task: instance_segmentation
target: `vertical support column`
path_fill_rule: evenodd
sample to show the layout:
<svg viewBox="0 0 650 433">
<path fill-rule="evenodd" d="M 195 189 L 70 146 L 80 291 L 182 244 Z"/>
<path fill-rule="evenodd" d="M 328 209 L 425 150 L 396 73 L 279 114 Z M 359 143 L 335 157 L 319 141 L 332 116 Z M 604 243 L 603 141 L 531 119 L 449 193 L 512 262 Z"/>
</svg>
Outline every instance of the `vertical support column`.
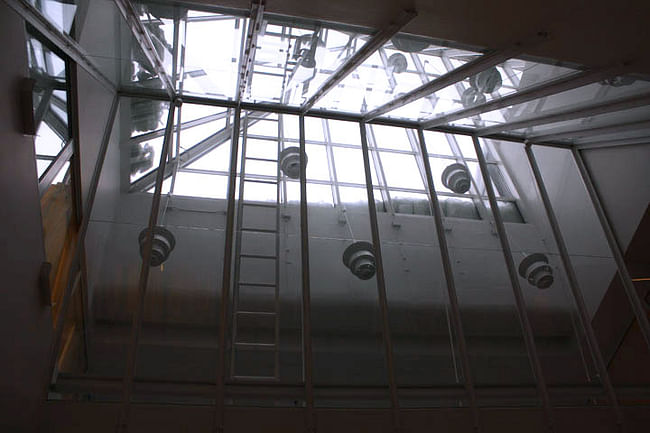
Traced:
<svg viewBox="0 0 650 433">
<path fill-rule="evenodd" d="M 65 318 L 69 307 L 75 280 L 75 274 L 74 270 L 80 266 L 82 253 L 84 249 L 85 238 L 89 224 L 95 198 L 113 127 L 120 101 L 119 96 L 115 93 L 109 112 L 107 122 L 105 126 L 100 147 L 95 164 L 92 176 L 85 206 L 82 213 L 82 218 L 78 233 L 73 257 L 71 261 L 66 287 L 62 298 L 60 310 L 56 322 L 52 345 L 49 371 L 50 377 L 53 381 L 56 373 L 57 358 L 61 348 L 63 327 Z"/>
<path fill-rule="evenodd" d="M 376 274 L 379 303 L 381 314 L 383 335 L 385 347 L 385 351 L 388 373 L 389 390 L 391 403 L 394 431 L 401 432 L 400 408 L 394 371 L 393 352 L 389 322 L 385 280 L 379 232 L 372 180 L 366 130 L 366 122 L 359 122 L 361 137 L 361 141 L 365 175 L 371 232 L 377 270 Z"/>
<path fill-rule="evenodd" d="M 224 431 L 224 396 L 225 378 L 227 314 L 229 299 L 229 291 L 231 282 L 232 252 L 234 235 L 235 201 L 238 151 L 241 113 L 241 108 L 238 104 L 235 111 L 231 142 L 231 153 L 227 194 L 227 203 L 225 237 L 221 295 L 219 314 L 218 347 L 215 412 L 213 429 L 215 433 L 220 433 Z"/>
<path fill-rule="evenodd" d="M 539 396 L 541 400 L 548 429 L 551 433 L 555 431 L 551 404 L 537 351 L 529 318 L 526 310 L 526 306 L 516 267 L 507 237 L 504 223 L 498 205 L 485 159 L 477 136 L 472 137 L 480 168 L 488 196 L 502 250 L 511 282 L 515 299 L 518 316 L 522 329 L 527 352 L 533 373 L 535 377 Z"/>
<path fill-rule="evenodd" d="M 300 222 L 301 244 L 302 284 L 302 317 L 303 371 L 305 390 L 306 413 L 305 414 L 305 427 L 306 433 L 314 433 L 315 427 L 313 409 L 314 404 L 313 391 L 313 381 L 312 377 L 313 367 L 312 338 L 311 340 L 311 315 L 309 250 L 308 212 L 306 182 L 305 126 L 304 117 L 302 113 L 299 117 L 299 130 L 300 176 Z"/>
<path fill-rule="evenodd" d="M 590 197 L 606 238 L 615 260 L 620 277 L 631 306 L 634 312 L 642 334 L 650 350 L 650 326 L 646 312 L 640 300 L 626 266 L 623 253 L 623 249 L 620 243 L 617 239 L 592 180 L 591 176 L 585 164 L 579 151 L 573 147 L 572 152 L 581 177 Z"/>
<path fill-rule="evenodd" d="M 464 380 L 464 386 L 468 396 L 473 419 L 473 427 L 475 432 L 481 432 L 480 421 L 473 379 L 462 322 L 448 246 L 444 229 L 441 209 L 439 203 L 434 183 L 425 140 L 423 130 L 419 127 L 418 132 L 419 146 L 423 161 L 425 173 L 435 226 L 438 239 L 447 288 L 447 292 L 451 309 L 451 318 L 458 341 L 458 345 L 460 353 Z"/>
<path fill-rule="evenodd" d="M 624 431 L 624 422 L 623 415 L 619 407 L 617 398 L 607 370 L 607 367 L 599 348 L 599 344 L 597 339 L 589 317 L 583 295 L 565 243 L 556 216 L 554 212 L 533 151 L 530 145 L 526 144 L 525 149 L 544 207 L 550 225 L 552 230 L 555 242 L 558 247 L 562 262 L 568 278 L 569 286 L 577 306 L 580 320 L 588 341 L 593 356 L 596 362 L 596 366 L 616 418 L 617 425 L 620 431 Z"/>
<path fill-rule="evenodd" d="M 153 228 L 157 225 L 161 199 L 162 188 L 167 160 L 167 156 L 171 146 L 175 109 L 182 102 L 177 98 L 170 102 L 165 132 L 159 165 L 157 169 L 155 186 L 148 224 L 148 234 L 145 240 L 138 285 L 138 291 L 131 331 L 130 342 L 125 375 L 123 385 L 123 398 L 117 426 L 117 433 L 123 433 L 127 431 L 130 412 L 131 397 L 133 389 L 133 382 L 136 369 L 137 353 L 142 324 L 142 318 L 144 311 L 145 298 L 150 267 L 153 242 Z"/>
</svg>

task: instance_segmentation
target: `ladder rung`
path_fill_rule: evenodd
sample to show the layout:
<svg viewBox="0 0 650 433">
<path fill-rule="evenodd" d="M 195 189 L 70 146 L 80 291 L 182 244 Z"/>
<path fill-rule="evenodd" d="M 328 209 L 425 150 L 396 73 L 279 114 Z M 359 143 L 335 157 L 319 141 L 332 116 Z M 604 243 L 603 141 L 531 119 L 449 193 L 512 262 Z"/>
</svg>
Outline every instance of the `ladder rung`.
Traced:
<svg viewBox="0 0 650 433">
<path fill-rule="evenodd" d="M 245 206 L 257 207 L 272 208 L 277 208 L 278 206 L 276 202 L 276 204 L 270 203 L 247 202 L 246 202 L 243 202 L 242 205 Z"/>
<path fill-rule="evenodd" d="M 250 258 L 263 259 L 272 259 L 277 260 L 277 256 L 268 255 L 254 254 L 240 254 L 240 257 Z"/>
<path fill-rule="evenodd" d="M 236 314 L 245 315 L 251 315 L 270 316 L 274 316 L 278 313 L 274 312 L 254 311 L 236 311 Z"/>
<path fill-rule="evenodd" d="M 277 163 L 278 161 L 279 160 L 265 158 L 253 157 L 245 157 L 246 160 L 260 161 L 263 162 L 270 162 Z"/>
<path fill-rule="evenodd" d="M 245 232 L 251 232 L 270 233 L 277 233 L 277 230 L 273 229 L 264 229 L 250 228 L 244 227 L 240 229 L 240 231 Z"/>
<path fill-rule="evenodd" d="M 250 179 L 244 178 L 245 183 L 246 182 L 250 182 L 266 184 L 270 184 L 277 185 L 278 182 L 276 181 L 265 180 L 259 179 Z"/>
<path fill-rule="evenodd" d="M 235 345 L 236 348 L 241 348 L 245 349 L 258 350 L 267 351 L 274 350 L 277 346 L 273 343 L 260 343 L 240 342 L 236 342 Z"/>
<path fill-rule="evenodd" d="M 262 287 L 276 287 L 276 284 L 274 283 L 265 283 L 247 282 L 238 282 L 239 286 L 243 286 Z"/>
</svg>

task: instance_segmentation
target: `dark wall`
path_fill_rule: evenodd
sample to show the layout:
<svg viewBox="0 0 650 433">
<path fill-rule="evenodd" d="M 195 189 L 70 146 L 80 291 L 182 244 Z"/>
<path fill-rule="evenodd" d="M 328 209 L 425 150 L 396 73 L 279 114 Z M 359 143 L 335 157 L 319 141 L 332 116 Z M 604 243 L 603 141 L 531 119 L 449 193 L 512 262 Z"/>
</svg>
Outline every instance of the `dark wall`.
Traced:
<svg viewBox="0 0 650 433">
<path fill-rule="evenodd" d="M 0 70 L 0 85 L 4 96 L 0 102 L 0 195 L 3 201 L 0 211 L 0 265 L 2 302 L 0 302 L 0 342 L 2 349 L 0 353 L 0 430 L 7 432 L 35 432 L 39 404 L 43 399 L 47 381 L 45 372 L 48 361 L 51 332 L 51 319 L 49 307 L 45 307 L 38 285 L 39 268 L 44 259 L 43 242 L 33 138 L 22 134 L 18 94 L 22 78 L 27 76 L 26 42 L 23 21 L 2 2 L 0 6 L 0 37 L 3 41 L 3 64 Z"/>
</svg>

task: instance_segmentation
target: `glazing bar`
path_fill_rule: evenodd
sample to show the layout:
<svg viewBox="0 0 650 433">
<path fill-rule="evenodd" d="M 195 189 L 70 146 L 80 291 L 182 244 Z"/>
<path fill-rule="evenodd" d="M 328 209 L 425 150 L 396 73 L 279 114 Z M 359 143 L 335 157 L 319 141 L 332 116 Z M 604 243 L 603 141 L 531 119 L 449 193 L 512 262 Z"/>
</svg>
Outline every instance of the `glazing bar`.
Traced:
<svg viewBox="0 0 650 433">
<path fill-rule="evenodd" d="M 302 331 L 303 347 L 303 368 L 305 385 L 306 417 L 306 432 L 311 433 L 315 431 L 314 426 L 313 408 L 314 404 L 313 389 L 313 360 L 311 330 L 311 312 L 309 250 L 308 212 L 306 170 L 305 129 L 304 115 L 299 115 L 299 134 L 300 140 L 299 144 L 300 160 L 300 212 L 302 283 L 302 323 L 303 327 Z"/>
<path fill-rule="evenodd" d="M 393 419 L 393 426 L 396 433 L 401 431 L 400 409 L 397 388 L 394 371 L 393 354 L 393 349 L 389 322 L 386 289 L 378 223 L 376 207 L 374 196 L 367 139 L 366 122 L 359 122 L 361 137 L 361 141 L 367 193 L 371 233 L 376 265 L 376 275 L 380 312 L 381 310 L 382 329 L 385 347 L 385 353 L 388 373 L 389 389 Z"/>
<path fill-rule="evenodd" d="M 235 215 L 235 198 L 237 174 L 237 161 L 239 142 L 241 107 L 236 107 L 231 142 L 232 143 L 228 182 L 225 238 L 222 279 L 221 297 L 219 313 L 218 350 L 217 380 L 214 425 L 214 432 L 219 433 L 224 432 L 224 387 L 226 367 L 226 330 L 228 322 L 227 316 L 229 301 L 229 292 L 231 281 L 231 277 Z"/>
<path fill-rule="evenodd" d="M 442 214 L 434 183 L 425 140 L 422 128 L 418 128 L 418 139 L 422 156 L 435 227 L 438 239 L 447 288 L 447 292 L 451 309 L 451 317 L 454 328 L 455 334 L 457 336 L 463 372 L 465 390 L 468 395 L 473 418 L 473 424 L 474 431 L 481 432 L 479 413 L 478 409 L 474 384 L 461 317 L 450 255 L 444 228 Z"/>
<path fill-rule="evenodd" d="M 642 334 L 650 350 L 650 325 L 648 321 L 647 313 L 642 304 L 626 266 L 622 247 L 615 235 L 611 224 L 602 205 L 591 176 L 581 156 L 580 151 L 574 148 L 572 152 L 584 184 L 588 192 L 610 248 L 615 259 L 619 274 L 631 306 L 634 312 Z"/>
<path fill-rule="evenodd" d="M 148 235 L 145 240 L 144 247 L 142 252 L 143 258 L 141 265 L 135 311 L 132 324 L 128 356 L 123 386 L 122 404 L 116 429 L 117 433 L 127 433 L 128 423 L 130 412 L 131 397 L 133 390 L 133 384 L 136 368 L 138 346 L 142 325 L 142 317 L 144 313 L 145 298 L 152 254 L 153 240 L 153 229 L 157 224 L 160 206 L 164 171 L 169 150 L 171 146 L 175 108 L 180 104 L 180 100 L 170 101 L 165 134 L 160 157 L 159 170 L 157 175 L 148 224 Z"/>
<path fill-rule="evenodd" d="M 480 169 L 485 186 L 505 261 L 512 286 L 519 320 L 522 328 L 524 339 L 531 368 L 536 379 L 538 392 L 544 412 L 548 429 L 551 433 L 555 431 L 551 404 L 536 346 L 532 329 L 528 315 L 524 298 L 512 252 L 509 244 L 505 227 L 496 198 L 490 175 L 487 168 L 487 164 L 477 137 L 473 136 L 473 141 L 479 164 Z"/>
<path fill-rule="evenodd" d="M 564 268 L 566 272 L 571 292 L 578 308 L 579 317 L 593 355 L 596 362 L 596 366 L 616 418 L 619 431 L 624 431 L 624 422 L 623 415 L 618 404 L 618 400 L 609 376 L 606 364 L 602 355 L 596 335 L 591 322 L 580 286 L 574 269 L 555 214 L 533 151 L 530 145 L 526 145 L 525 149 L 549 223 L 553 233 L 554 239 L 559 251 Z"/>
</svg>

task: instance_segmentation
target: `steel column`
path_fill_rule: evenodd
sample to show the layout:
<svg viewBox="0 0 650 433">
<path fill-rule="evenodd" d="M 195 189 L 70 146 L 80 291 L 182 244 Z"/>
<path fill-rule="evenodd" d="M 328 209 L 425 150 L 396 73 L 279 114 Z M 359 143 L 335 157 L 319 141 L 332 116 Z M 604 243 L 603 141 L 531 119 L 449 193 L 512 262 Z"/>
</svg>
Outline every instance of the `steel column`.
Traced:
<svg viewBox="0 0 650 433">
<path fill-rule="evenodd" d="M 313 358 L 311 332 L 311 315 L 309 247 L 308 212 L 306 170 L 305 131 L 304 115 L 299 115 L 299 132 L 300 142 L 299 146 L 300 158 L 300 220 L 301 242 L 302 286 L 302 323 L 303 327 L 302 331 L 303 349 L 303 367 L 305 386 L 306 417 L 305 421 L 306 425 L 306 432 L 311 433 L 315 431 L 314 424 L 315 426 L 313 410 L 314 403 L 312 374 L 313 370 Z"/>
<path fill-rule="evenodd" d="M 518 90 L 514 93 L 468 108 L 459 110 L 448 114 L 444 114 L 429 120 L 423 122 L 422 127 L 426 129 L 436 126 L 447 124 L 454 121 L 487 112 L 520 104 L 566 91 L 590 84 L 610 77 L 618 74 L 622 71 L 620 67 L 590 70 L 579 72 L 565 77 L 561 77 L 545 83 Z"/>
<path fill-rule="evenodd" d="M 532 172 L 554 237 L 567 277 L 572 295 L 577 305 L 580 321 L 585 333 L 601 379 L 611 405 L 616 417 L 616 421 L 620 431 L 624 431 L 624 422 L 623 415 L 618 405 L 618 401 L 608 373 L 607 366 L 602 355 L 596 335 L 592 325 L 576 273 L 571 262 L 569 253 L 563 238 L 558 221 L 552 207 L 546 188 L 533 151 L 530 145 L 526 145 L 525 149 Z"/>
<path fill-rule="evenodd" d="M 232 258 L 234 234 L 236 181 L 237 175 L 237 162 L 240 126 L 241 108 L 237 107 L 235 111 L 234 121 L 232 130 L 230 168 L 228 183 L 225 237 L 220 308 L 219 310 L 218 351 L 219 355 L 217 365 L 216 396 L 214 422 L 213 427 L 215 433 L 222 433 L 224 429 L 224 394 L 226 351 L 226 340 L 227 316 L 229 300 L 229 292 L 231 281 Z"/>
<path fill-rule="evenodd" d="M 474 431 L 481 432 L 479 414 L 473 378 L 461 316 L 451 262 L 449 249 L 444 228 L 442 214 L 434 183 L 425 140 L 423 131 L 420 127 L 418 130 L 418 139 L 422 156 L 435 227 L 438 239 L 447 289 L 447 294 L 449 299 L 451 310 L 451 317 L 458 343 L 463 371 L 464 385 L 467 394 L 469 398 L 470 406 L 472 412 L 474 427 Z"/>
<path fill-rule="evenodd" d="M 153 229 L 157 223 L 160 207 L 164 169 L 167 161 L 167 157 L 171 144 L 175 109 L 179 101 L 177 100 L 169 103 L 166 131 L 160 156 L 159 169 L 157 174 L 151 208 L 147 227 L 148 233 L 144 245 L 143 256 L 139 276 L 137 297 L 131 332 L 129 350 L 124 380 L 122 404 L 116 429 L 117 433 L 127 433 L 130 411 L 131 397 L 133 390 L 133 384 L 136 368 L 138 346 L 142 324 L 142 317 L 144 313 L 145 298 L 149 273 L 153 242 Z"/>
<path fill-rule="evenodd" d="M 326 93 L 336 86 L 352 72 L 396 34 L 418 14 L 413 10 L 402 10 L 395 20 L 383 29 L 378 32 L 358 50 L 325 81 L 320 87 L 300 108 L 300 112 L 304 114 L 314 106 L 316 102 L 322 98 Z"/>
<path fill-rule="evenodd" d="M 535 126 L 587 117 L 602 114 L 630 109 L 650 104 L 650 93 L 641 93 L 594 104 L 584 105 L 578 108 L 573 108 L 556 111 L 546 114 L 542 114 L 538 116 L 509 122 L 479 129 L 475 132 L 477 136 L 485 136 L 504 131 L 508 131 L 527 128 Z"/>
<path fill-rule="evenodd" d="M 56 374 L 57 357 L 60 350 L 64 322 L 69 306 L 74 286 L 75 274 L 74 270 L 79 266 L 82 252 L 100 177 L 108 147 L 114 123 L 119 105 L 119 97 L 115 94 L 108 115 L 108 116 L 90 183 L 89 189 L 78 232 L 73 257 L 71 261 L 67 284 L 62 298 L 61 305 L 55 326 L 50 357 L 50 363 L 49 370 L 50 378 L 54 378 Z"/>
<path fill-rule="evenodd" d="M 400 408 L 397 388 L 397 384 L 395 379 L 393 357 L 393 348 L 392 344 L 388 313 L 388 306 L 381 248 L 379 231 L 370 164 L 369 154 L 366 131 L 366 122 L 359 122 L 361 137 L 361 144 L 363 157 L 368 203 L 371 234 L 375 257 L 376 265 L 376 275 L 379 303 L 382 321 L 382 331 L 384 339 L 390 397 L 393 419 L 393 424 L 395 432 L 401 432 Z"/>
<path fill-rule="evenodd" d="M 639 297 L 630 276 L 626 266 L 622 247 L 613 230 L 612 225 L 607 216 L 590 174 L 578 150 L 574 148 L 572 152 L 581 177 L 589 195 L 616 263 L 621 280 L 633 311 L 637 319 L 642 334 L 650 350 L 650 326 L 646 310 Z"/>
<path fill-rule="evenodd" d="M 512 252 L 509 244 L 505 227 L 498 205 L 485 158 L 482 151 L 478 138 L 473 136 L 474 145 L 493 216 L 502 250 L 511 282 L 515 299 L 518 316 L 522 329 L 531 368 L 535 377 L 539 396 L 541 400 L 547 424 L 549 432 L 555 432 L 552 410 L 547 388 L 537 350 L 532 329 L 528 315 L 524 298 Z"/>
</svg>

